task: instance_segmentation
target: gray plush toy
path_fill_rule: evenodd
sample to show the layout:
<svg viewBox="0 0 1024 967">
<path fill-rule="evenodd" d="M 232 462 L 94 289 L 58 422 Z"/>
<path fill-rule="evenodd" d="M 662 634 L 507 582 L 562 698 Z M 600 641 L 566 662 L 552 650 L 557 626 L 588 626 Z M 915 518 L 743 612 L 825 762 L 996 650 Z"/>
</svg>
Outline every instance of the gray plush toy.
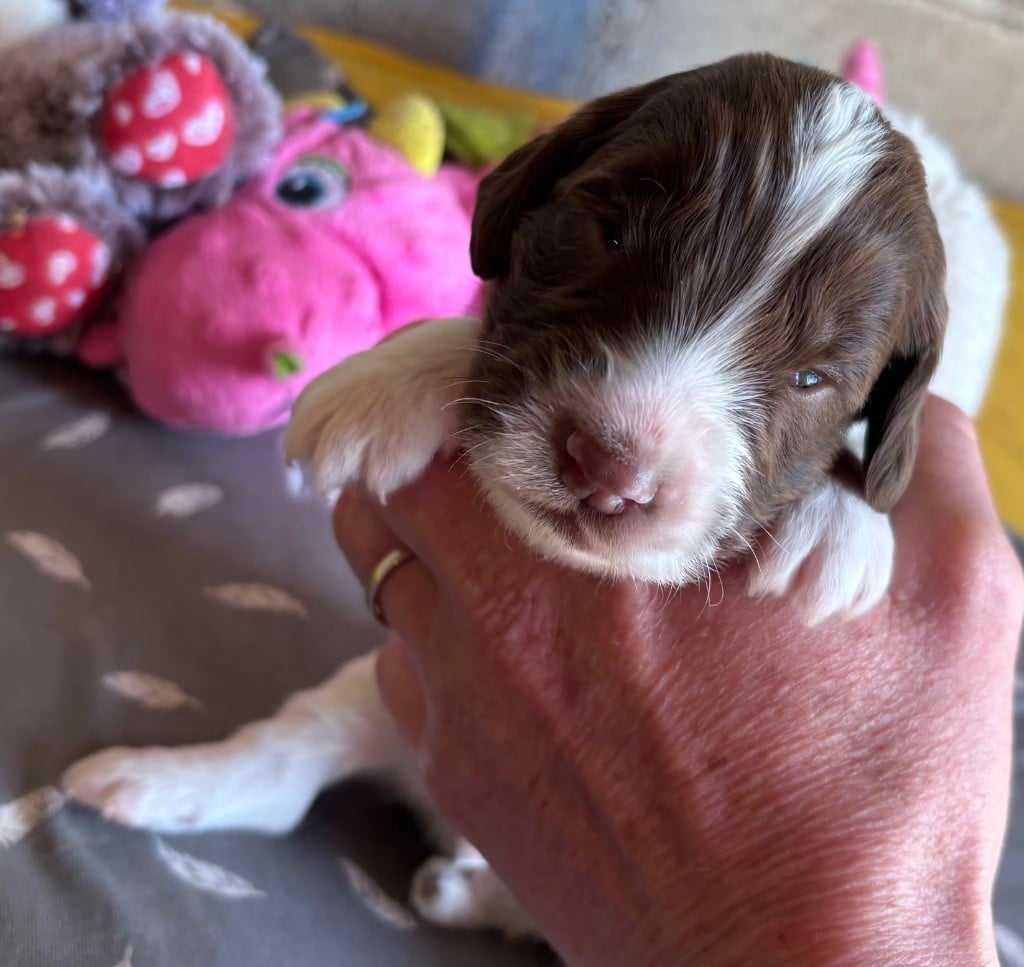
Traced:
<svg viewBox="0 0 1024 967">
<path fill-rule="evenodd" d="M 163 4 L 163 0 L 66 0 L 72 17 L 100 22 L 119 22 L 133 17 L 146 16 L 157 11 Z"/>
<path fill-rule="evenodd" d="M 3 0 L 0 18 L 0 338 L 38 342 L 62 334 L 56 345 L 66 344 L 76 325 L 95 309 L 119 267 L 159 228 L 190 212 L 219 205 L 229 199 L 240 182 L 261 168 L 280 136 L 280 101 L 265 77 L 265 66 L 224 25 L 205 15 L 163 12 L 160 0 Z M 54 4 L 61 7 L 48 22 L 44 14 Z M 18 6 L 31 15 L 17 19 Z"/>
<path fill-rule="evenodd" d="M 167 220 L 201 205 L 219 204 L 228 198 L 237 182 L 260 166 L 279 136 L 280 104 L 264 78 L 264 66 L 223 25 L 204 15 L 161 13 L 117 23 L 78 21 L 40 32 L 0 54 L 0 169 L 21 169 L 30 164 L 55 164 L 70 171 L 93 165 L 107 168 L 122 202 L 141 218 Z M 158 84 L 169 76 L 158 71 L 163 61 L 177 54 L 193 58 L 183 66 L 203 59 L 218 77 L 231 103 L 220 105 L 233 129 L 233 141 L 220 163 L 207 171 L 200 165 L 195 178 L 188 170 L 181 185 L 162 175 L 158 163 L 148 175 L 144 159 L 139 171 L 119 162 L 103 122 L 120 85 L 146 71 Z M 143 90 L 133 122 L 151 143 L 163 133 L 187 140 L 185 111 L 190 77 L 186 68 L 170 82 L 172 89 L 146 103 Z M 214 78 L 196 74 L 198 84 L 212 89 Z M 203 92 L 196 92 L 192 104 L 201 113 Z M 150 149 L 159 158 L 159 148 Z"/>
<path fill-rule="evenodd" d="M 0 48 L 13 45 L 36 33 L 74 19 L 92 20 L 98 22 L 116 22 L 151 14 L 163 6 L 163 0 L 4 0 L 0 7 Z"/>
</svg>

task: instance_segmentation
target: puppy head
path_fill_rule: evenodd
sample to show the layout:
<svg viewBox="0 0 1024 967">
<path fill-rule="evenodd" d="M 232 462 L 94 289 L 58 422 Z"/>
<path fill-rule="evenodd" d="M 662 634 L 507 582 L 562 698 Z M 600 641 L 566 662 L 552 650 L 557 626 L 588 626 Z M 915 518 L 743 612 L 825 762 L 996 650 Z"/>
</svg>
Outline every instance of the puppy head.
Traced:
<svg viewBox="0 0 1024 967">
<path fill-rule="evenodd" d="M 711 562 L 738 550 L 833 466 L 849 425 L 862 416 L 869 423 L 864 495 L 875 508 L 887 511 L 903 492 L 912 467 L 925 392 L 938 358 L 945 321 L 944 258 L 917 153 L 858 89 L 824 72 L 763 55 L 738 57 L 593 101 L 557 128 L 516 152 L 481 183 L 473 229 L 472 266 L 490 284 L 483 334 L 464 413 L 464 431 L 474 475 L 512 528 L 545 553 L 601 572 L 680 584 L 695 577 Z"/>
</svg>

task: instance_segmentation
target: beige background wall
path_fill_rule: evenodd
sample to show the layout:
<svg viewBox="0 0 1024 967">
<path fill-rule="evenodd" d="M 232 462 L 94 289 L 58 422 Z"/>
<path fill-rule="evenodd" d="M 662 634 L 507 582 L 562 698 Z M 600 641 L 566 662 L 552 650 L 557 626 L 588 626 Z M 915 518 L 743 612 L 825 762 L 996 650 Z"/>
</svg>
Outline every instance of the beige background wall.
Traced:
<svg viewBox="0 0 1024 967">
<path fill-rule="evenodd" d="M 578 81 L 581 91 L 619 85 L 676 68 L 681 59 L 689 63 L 706 62 L 740 50 L 762 49 L 825 66 L 837 67 L 851 38 L 870 36 L 882 45 L 889 100 L 905 110 L 922 114 L 956 152 L 966 167 L 996 193 L 1024 200 L 1024 0 L 820 0 L 811 3 L 798 0 L 713 0 L 652 0 L 640 3 L 615 3 L 605 35 L 604 67 L 595 62 Z"/>
</svg>

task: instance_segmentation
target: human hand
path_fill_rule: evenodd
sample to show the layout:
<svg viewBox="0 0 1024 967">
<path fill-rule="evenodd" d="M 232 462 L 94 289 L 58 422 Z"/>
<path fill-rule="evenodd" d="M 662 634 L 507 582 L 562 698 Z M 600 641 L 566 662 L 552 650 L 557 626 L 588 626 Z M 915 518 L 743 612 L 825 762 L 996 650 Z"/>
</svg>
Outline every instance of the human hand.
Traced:
<svg viewBox="0 0 1024 967">
<path fill-rule="evenodd" d="M 502 529 L 463 473 L 435 464 L 422 481 L 394 495 L 386 508 L 352 492 L 342 496 L 334 517 L 339 541 L 361 579 L 390 548 L 406 544 L 418 557 L 389 577 L 381 592 L 382 608 L 399 636 L 382 649 L 377 669 L 383 692 L 402 730 L 419 751 L 437 805 L 489 859 L 557 950 L 571 963 L 995 964 L 989 898 L 1005 825 L 1010 759 L 1013 661 L 1024 601 L 1020 571 L 992 506 L 971 425 L 952 405 L 931 399 L 913 483 L 892 517 L 898 551 L 891 591 L 882 604 L 858 621 L 808 630 L 785 601 L 747 599 L 742 566 L 731 568 L 707 586 L 668 591 L 630 582 L 610 583 L 539 560 Z"/>
</svg>

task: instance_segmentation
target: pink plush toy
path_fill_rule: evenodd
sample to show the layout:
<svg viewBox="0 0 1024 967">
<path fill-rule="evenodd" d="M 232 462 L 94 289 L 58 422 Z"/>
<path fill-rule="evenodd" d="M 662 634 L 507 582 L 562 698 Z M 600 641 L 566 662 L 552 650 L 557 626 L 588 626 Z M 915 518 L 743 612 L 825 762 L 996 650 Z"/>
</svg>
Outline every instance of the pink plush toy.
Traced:
<svg viewBox="0 0 1024 967">
<path fill-rule="evenodd" d="M 114 319 L 89 329 L 80 345 L 80 356 L 93 365 L 120 365 L 133 398 L 145 413 L 174 427 L 236 435 L 253 434 L 285 422 L 292 402 L 309 381 L 345 356 L 364 350 L 400 326 L 420 318 L 473 313 L 481 287 L 470 268 L 468 255 L 472 206 L 479 175 L 449 164 L 431 178 L 418 174 L 397 151 L 361 131 L 304 111 L 288 118 L 285 135 L 266 171 L 246 184 L 224 207 L 184 219 L 153 242 L 127 274 Z"/>
</svg>

